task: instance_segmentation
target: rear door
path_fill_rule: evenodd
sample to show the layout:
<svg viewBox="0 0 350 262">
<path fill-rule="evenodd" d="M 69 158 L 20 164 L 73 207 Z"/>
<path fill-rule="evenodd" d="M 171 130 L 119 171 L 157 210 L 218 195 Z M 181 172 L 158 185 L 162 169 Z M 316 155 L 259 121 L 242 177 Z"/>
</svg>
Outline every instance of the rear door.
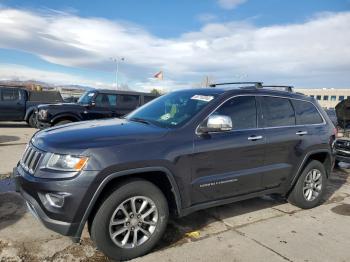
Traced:
<svg viewBox="0 0 350 262">
<path fill-rule="evenodd" d="M 259 112 L 256 106 L 256 101 L 254 96 L 239 96 L 231 99 L 226 102 L 216 110 L 213 114 L 225 115 L 231 117 L 233 124 L 233 130 L 228 132 L 217 132 L 206 135 L 196 135 L 194 141 L 194 153 L 192 161 L 192 199 L 193 203 L 198 203 L 213 200 L 222 199 L 258 191 L 263 187 L 261 183 L 263 168 L 263 162 L 265 151 L 265 143 L 264 130 L 258 127 L 258 120 Z"/>
<path fill-rule="evenodd" d="M 1 88 L 0 91 L 0 120 L 4 121 L 9 120 L 22 120 L 24 119 L 25 109 L 25 98 L 19 89 L 15 88 Z"/>
<path fill-rule="evenodd" d="M 303 150 L 305 140 L 307 135 L 303 133 L 297 134 L 305 130 L 296 126 L 295 112 L 291 100 L 287 98 L 268 96 L 260 96 L 259 100 L 261 107 L 263 119 L 263 125 L 265 129 L 266 141 L 266 150 L 265 165 L 269 172 L 266 172 L 263 176 L 263 185 L 265 189 L 279 187 L 291 177 L 298 161 L 299 157 Z"/>
</svg>

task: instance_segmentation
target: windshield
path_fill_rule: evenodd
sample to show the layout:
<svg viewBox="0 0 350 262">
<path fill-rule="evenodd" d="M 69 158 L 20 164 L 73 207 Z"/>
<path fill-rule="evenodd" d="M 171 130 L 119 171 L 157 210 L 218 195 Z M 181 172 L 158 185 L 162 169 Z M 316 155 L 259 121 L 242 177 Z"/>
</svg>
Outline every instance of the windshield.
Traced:
<svg viewBox="0 0 350 262">
<path fill-rule="evenodd" d="M 203 92 L 193 91 L 179 91 L 164 95 L 152 101 L 128 115 L 126 118 L 130 120 L 147 121 L 163 127 L 174 127 L 182 125 L 189 121 L 192 117 L 204 107 L 218 95 L 216 94 L 200 94 Z"/>
<path fill-rule="evenodd" d="M 78 103 L 81 104 L 90 104 L 95 94 L 95 92 L 89 91 L 87 92 L 86 92 L 79 98 Z"/>
</svg>

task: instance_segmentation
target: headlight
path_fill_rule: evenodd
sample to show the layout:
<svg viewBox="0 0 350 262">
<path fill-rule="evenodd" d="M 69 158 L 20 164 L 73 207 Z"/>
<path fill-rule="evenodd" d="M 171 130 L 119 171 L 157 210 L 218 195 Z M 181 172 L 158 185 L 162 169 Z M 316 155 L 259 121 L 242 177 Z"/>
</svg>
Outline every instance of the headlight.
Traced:
<svg viewBox="0 0 350 262">
<path fill-rule="evenodd" d="M 64 171 L 78 171 L 82 170 L 86 163 L 87 163 L 88 159 L 87 157 L 78 156 L 64 155 L 56 154 L 52 154 L 47 163 L 46 167 L 50 169 Z"/>
<path fill-rule="evenodd" d="M 40 119 L 46 119 L 48 114 L 47 110 L 43 109 L 41 109 L 40 111 L 39 109 L 38 115 Z"/>
</svg>

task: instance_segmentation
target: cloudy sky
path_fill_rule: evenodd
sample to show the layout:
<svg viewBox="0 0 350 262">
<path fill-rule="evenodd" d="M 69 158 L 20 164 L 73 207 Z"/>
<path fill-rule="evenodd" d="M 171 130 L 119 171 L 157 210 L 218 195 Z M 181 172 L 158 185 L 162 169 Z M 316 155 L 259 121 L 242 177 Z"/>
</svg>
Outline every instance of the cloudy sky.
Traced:
<svg viewBox="0 0 350 262">
<path fill-rule="evenodd" d="M 0 79 L 40 80 L 56 84 L 76 84 L 112 88 L 115 80 L 115 66 L 110 57 L 126 59 L 120 62 L 120 82 L 136 90 L 147 90 L 154 87 L 168 89 L 196 86 L 207 76 L 214 81 L 263 81 L 270 84 L 291 84 L 297 87 L 350 87 L 350 0 L 179 0 L 175 1 L 157 0 L 140 1 L 136 0 L 123 1 L 119 0 L 90 1 L 80 0 L 35 0 L 28 1 L 0 0 Z M 156 80 L 151 77 L 161 69 L 164 73 L 164 81 Z"/>
</svg>

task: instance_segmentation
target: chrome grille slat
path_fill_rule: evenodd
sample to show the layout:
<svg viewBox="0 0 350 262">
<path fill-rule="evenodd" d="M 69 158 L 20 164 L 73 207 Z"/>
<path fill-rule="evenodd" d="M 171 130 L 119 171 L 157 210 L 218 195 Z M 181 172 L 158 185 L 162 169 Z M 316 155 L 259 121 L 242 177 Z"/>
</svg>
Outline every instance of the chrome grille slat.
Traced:
<svg viewBox="0 0 350 262">
<path fill-rule="evenodd" d="M 27 171 L 31 174 L 34 174 L 38 166 L 43 155 L 43 153 L 35 148 L 30 144 L 29 144 L 26 149 L 21 160 L 20 161 L 21 166 Z"/>
</svg>

